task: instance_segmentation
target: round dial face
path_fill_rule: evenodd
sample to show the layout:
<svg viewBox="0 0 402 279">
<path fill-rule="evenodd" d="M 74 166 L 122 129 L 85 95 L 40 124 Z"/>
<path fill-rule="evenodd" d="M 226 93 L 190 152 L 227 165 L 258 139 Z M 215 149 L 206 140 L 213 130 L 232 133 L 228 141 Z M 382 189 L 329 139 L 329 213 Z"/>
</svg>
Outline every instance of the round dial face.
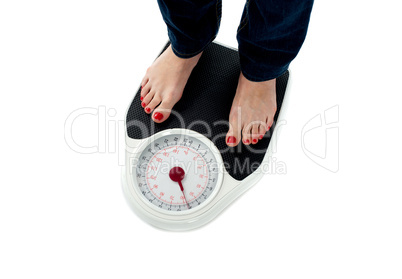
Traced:
<svg viewBox="0 0 402 279">
<path fill-rule="evenodd" d="M 144 148 L 135 167 L 136 178 L 138 189 L 146 200 L 161 210 L 171 212 L 185 212 L 194 208 L 199 208 L 207 203 L 216 193 L 222 180 L 220 176 L 222 175 L 216 153 L 217 149 L 212 144 L 209 140 L 180 134 L 167 134 L 156 139 Z"/>
</svg>

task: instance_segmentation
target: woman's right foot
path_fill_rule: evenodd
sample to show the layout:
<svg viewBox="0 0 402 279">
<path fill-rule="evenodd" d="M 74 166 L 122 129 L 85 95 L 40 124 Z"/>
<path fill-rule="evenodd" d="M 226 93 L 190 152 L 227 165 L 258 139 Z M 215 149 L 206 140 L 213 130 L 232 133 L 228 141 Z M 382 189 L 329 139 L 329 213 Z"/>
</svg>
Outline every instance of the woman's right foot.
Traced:
<svg viewBox="0 0 402 279">
<path fill-rule="evenodd" d="M 152 113 L 152 119 L 158 123 L 165 121 L 169 116 L 173 107 L 180 99 L 188 79 L 193 69 L 196 65 L 202 53 L 190 58 L 183 59 L 176 56 L 173 52 L 170 45 L 154 62 L 148 69 L 141 83 L 141 104 L 145 112 L 149 114 Z"/>
</svg>

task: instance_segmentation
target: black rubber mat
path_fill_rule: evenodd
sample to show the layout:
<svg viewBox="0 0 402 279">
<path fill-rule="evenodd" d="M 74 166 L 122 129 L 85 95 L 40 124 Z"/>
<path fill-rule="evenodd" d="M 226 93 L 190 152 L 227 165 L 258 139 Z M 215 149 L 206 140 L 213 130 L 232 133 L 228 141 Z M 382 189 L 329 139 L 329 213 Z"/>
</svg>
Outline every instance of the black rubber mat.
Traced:
<svg viewBox="0 0 402 279">
<path fill-rule="evenodd" d="M 254 145 L 246 146 L 241 143 L 236 147 L 228 147 L 225 142 L 225 136 L 228 130 L 228 119 L 231 106 L 236 90 L 240 69 L 239 59 L 237 51 L 212 42 L 204 51 L 197 65 L 193 71 L 184 90 L 182 98 L 173 108 L 184 120 L 184 127 L 177 116 L 173 112 L 168 119 L 162 123 L 156 123 L 151 119 L 151 115 L 146 114 L 141 106 L 139 89 L 129 108 L 126 119 L 128 137 L 135 139 L 140 139 L 148 137 L 160 131 L 172 128 L 184 128 L 191 127 L 191 129 L 204 135 L 215 143 L 221 154 L 227 171 L 235 179 L 242 180 L 256 170 L 261 163 L 268 147 L 283 100 L 289 76 L 288 71 L 278 78 L 276 83 L 277 97 L 277 111 L 274 124 L 264 138 Z M 147 129 L 139 129 L 139 123 L 143 124 Z M 202 124 L 196 123 L 207 122 L 210 130 Z M 169 43 L 164 48 L 168 47 Z"/>
</svg>

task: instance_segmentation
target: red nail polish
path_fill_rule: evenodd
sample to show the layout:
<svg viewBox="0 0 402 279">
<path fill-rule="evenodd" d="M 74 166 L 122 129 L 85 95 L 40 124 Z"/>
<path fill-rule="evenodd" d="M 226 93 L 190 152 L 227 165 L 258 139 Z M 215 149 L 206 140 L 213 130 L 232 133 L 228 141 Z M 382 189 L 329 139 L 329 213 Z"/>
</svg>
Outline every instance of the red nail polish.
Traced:
<svg viewBox="0 0 402 279">
<path fill-rule="evenodd" d="M 145 110 L 148 114 L 151 110 L 149 107 L 146 107 Z"/>
<path fill-rule="evenodd" d="M 143 102 L 141 103 L 142 107 L 145 107 L 147 105 Z"/>
<path fill-rule="evenodd" d="M 269 125 L 267 130 L 270 130 L 271 126 L 270 127 Z"/>
<path fill-rule="evenodd" d="M 252 141 L 254 144 L 257 143 L 257 139 L 252 139 Z"/>
<path fill-rule="evenodd" d="M 163 119 L 163 114 L 158 112 L 157 112 L 153 114 L 154 118 L 155 119 L 159 121 Z"/>
<path fill-rule="evenodd" d="M 141 96 L 140 99 L 141 101 L 145 98 Z"/>
<path fill-rule="evenodd" d="M 245 141 L 244 139 L 244 143 L 248 144 L 250 142 L 247 138 Z"/>
<path fill-rule="evenodd" d="M 229 136 L 227 139 L 227 143 L 236 143 L 236 138 L 233 136 Z"/>
<path fill-rule="evenodd" d="M 259 137 L 260 141 L 263 137 L 263 135 L 260 135 Z"/>
</svg>

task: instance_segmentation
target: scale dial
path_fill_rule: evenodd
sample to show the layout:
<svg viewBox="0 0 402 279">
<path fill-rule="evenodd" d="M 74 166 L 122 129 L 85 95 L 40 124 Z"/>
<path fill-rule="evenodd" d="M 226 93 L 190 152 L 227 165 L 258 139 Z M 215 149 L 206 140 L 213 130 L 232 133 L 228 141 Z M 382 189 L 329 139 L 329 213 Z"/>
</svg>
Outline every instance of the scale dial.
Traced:
<svg viewBox="0 0 402 279">
<path fill-rule="evenodd" d="M 208 203 L 216 194 L 219 190 L 222 180 L 222 160 L 219 152 L 212 142 L 200 134 L 198 137 L 177 133 L 165 133 L 153 138 L 151 142 L 143 148 L 136 164 L 133 166 L 134 178 L 137 189 L 145 202 L 155 209 L 170 214 L 182 214 L 199 209 Z"/>
</svg>

